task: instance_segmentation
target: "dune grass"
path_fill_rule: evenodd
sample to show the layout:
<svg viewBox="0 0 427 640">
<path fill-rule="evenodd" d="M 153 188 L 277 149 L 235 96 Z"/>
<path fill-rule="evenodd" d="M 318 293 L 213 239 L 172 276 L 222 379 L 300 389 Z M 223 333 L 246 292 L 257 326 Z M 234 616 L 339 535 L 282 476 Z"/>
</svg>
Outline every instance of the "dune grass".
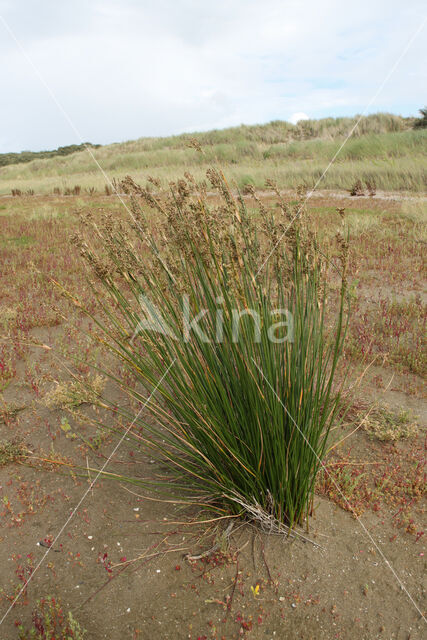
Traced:
<svg viewBox="0 0 427 640">
<path fill-rule="evenodd" d="M 130 173 L 143 184 L 150 173 L 154 173 L 165 183 L 180 176 L 183 170 L 189 170 L 199 180 L 203 178 L 207 167 L 216 162 L 227 168 L 227 174 L 241 186 L 248 182 L 262 188 L 265 174 L 272 176 L 281 188 L 293 188 L 302 183 L 311 188 L 324 170 L 355 122 L 352 118 L 329 119 L 304 121 L 296 125 L 278 121 L 265 125 L 236 127 L 224 130 L 162 138 L 147 138 L 90 149 L 108 175 L 120 179 Z M 356 180 L 374 179 L 378 189 L 423 192 L 427 179 L 427 164 L 424 150 L 427 133 L 424 129 L 411 129 L 412 121 L 387 114 L 376 114 L 363 119 L 322 182 L 322 188 L 350 190 Z M 104 192 L 105 180 L 88 152 L 80 152 L 64 157 L 56 157 L 0 168 L 0 193 L 9 193 L 13 187 L 25 192 L 32 188 L 37 193 L 51 193 L 56 188 L 64 189 L 79 185 L 83 188 L 95 187 L 100 192 Z M 198 154 L 187 144 L 192 136 L 203 146 L 204 154 Z"/>
</svg>

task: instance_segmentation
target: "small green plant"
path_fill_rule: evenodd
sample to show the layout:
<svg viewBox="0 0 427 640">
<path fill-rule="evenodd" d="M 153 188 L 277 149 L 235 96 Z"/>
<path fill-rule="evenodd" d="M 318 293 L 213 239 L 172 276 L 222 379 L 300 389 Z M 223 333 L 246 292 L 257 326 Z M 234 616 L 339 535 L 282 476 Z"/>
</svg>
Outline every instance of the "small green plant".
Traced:
<svg viewBox="0 0 427 640">
<path fill-rule="evenodd" d="M 95 436 L 89 439 L 84 437 L 81 433 L 72 430 L 72 428 L 67 418 L 62 416 L 60 427 L 66 438 L 73 440 L 80 438 L 90 449 L 94 450 L 98 450 L 102 444 L 106 436 L 106 432 L 101 428 L 97 428 L 96 431 Z"/>
<path fill-rule="evenodd" d="M 19 412 L 25 409 L 25 405 L 20 405 L 13 403 L 6 403 L 2 398 L 2 403 L 0 407 L 0 423 L 5 423 L 3 424 L 9 425 L 16 421 L 17 416 Z"/>
<path fill-rule="evenodd" d="M 63 432 L 67 438 L 74 439 L 77 437 L 75 433 L 72 432 L 71 427 L 67 418 L 66 417 L 62 417 L 60 427 Z"/>
<path fill-rule="evenodd" d="M 70 611 L 65 614 L 62 606 L 60 600 L 51 596 L 47 596 L 38 600 L 36 607 L 32 613 L 32 627 L 26 630 L 20 622 L 16 623 L 19 640 L 83 640 L 87 633 L 75 619 Z"/>
</svg>

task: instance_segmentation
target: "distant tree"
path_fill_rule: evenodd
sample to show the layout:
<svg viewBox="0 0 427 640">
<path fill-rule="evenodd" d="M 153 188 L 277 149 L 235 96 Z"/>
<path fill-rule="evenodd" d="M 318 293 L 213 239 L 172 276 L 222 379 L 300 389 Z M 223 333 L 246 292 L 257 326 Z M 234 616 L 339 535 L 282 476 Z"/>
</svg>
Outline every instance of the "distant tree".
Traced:
<svg viewBox="0 0 427 640">
<path fill-rule="evenodd" d="M 30 151 L 23 151 L 19 153 L 10 153 L 0 154 L 0 167 L 12 164 L 24 163 L 29 162 L 35 159 L 43 159 L 58 156 L 65 156 L 77 152 L 85 150 L 88 147 L 97 148 L 102 145 L 96 144 L 92 144 L 89 142 L 61 147 L 55 150 L 34 152 Z"/>
<path fill-rule="evenodd" d="M 415 122 L 414 124 L 414 128 L 423 128 L 427 127 L 427 106 L 419 110 L 419 114 L 420 113 L 422 117 L 418 118 Z"/>
</svg>

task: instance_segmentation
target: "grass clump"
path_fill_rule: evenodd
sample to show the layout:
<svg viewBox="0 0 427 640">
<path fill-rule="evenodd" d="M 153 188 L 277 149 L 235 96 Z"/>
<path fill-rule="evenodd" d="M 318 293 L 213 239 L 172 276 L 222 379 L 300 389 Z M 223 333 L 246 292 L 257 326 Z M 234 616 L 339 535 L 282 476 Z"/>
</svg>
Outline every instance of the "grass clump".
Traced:
<svg viewBox="0 0 427 640">
<path fill-rule="evenodd" d="M 50 409 L 60 408 L 64 409 L 78 406 L 85 403 L 92 404 L 96 403 L 99 396 L 102 392 L 105 384 L 105 379 L 99 375 L 95 375 L 93 378 L 88 380 L 84 383 L 79 381 L 63 382 L 57 382 L 53 388 L 43 397 L 43 403 Z"/>
<path fill-rule="evenodd" d="M 418 433 L 418 425 L 414 420 L 411 412 L 403 409 L 397 411 L 393 411 L 385 407 L 381 407 L 371 412 L 364 420 L 363 424 L 365 431 L 370 435 L 382 441 L 397 441 L 401 439 L 413 437 Z"/>
<path fill-rule="evenodd" d="M 274 183 L 268 181 L 274 200 L 264 205 L 251 185 L 245 185 L 251 197 L 251 213 L 242 195 L 234 197 L 221 171 L 211 168 L 206 175 L 217 196 L 209 199 L 207 182 L 197 183 L 189 173 L 163 193 L 155 179 L 156 195 L 127 178 L 120 187 L 130 196 L 131 218 L 128 223 L 106 214 L 83 220 L 93 232 L 75 241 L 100 286 L 94 286 L 109 322 L 103 324 L 93 315 L 104 333 L 102 340 L 147 393 L 156 391 L 146 407 L 156 421 L 139 416 L 130 435 L 170 470 L 168 477 L 157 480 L 187 496 L 187 501 L 204 505 L 222 514 L 245 514 L 264 523 L 292 525 L 303 521 L 311 509 L 316 476 L 324 454 L 329 430 L 339 410 L 340 394 L 333 381 L 344 338 L 346 322 L 346 270 L 348 242 L 339 235 L 335 268 L 342 275 L 337 304 L 334 308 L 326 290 L 331 264 L 319 248 L 316 237 L 307 229 L 302 197 L 290 204 L 284 201 Z M 128 386 L 126 391 L 143 404 L 147 395 Z"/>
<path fill-rule="evenodd" d="M 6 441 L 0 442 L 0 468 L 6 465 L 14 462 L 24 457 L 27 451 L 26 447 L 22 442 L 14 440 L 12 441 L 8 440 Z"/>
</svg>

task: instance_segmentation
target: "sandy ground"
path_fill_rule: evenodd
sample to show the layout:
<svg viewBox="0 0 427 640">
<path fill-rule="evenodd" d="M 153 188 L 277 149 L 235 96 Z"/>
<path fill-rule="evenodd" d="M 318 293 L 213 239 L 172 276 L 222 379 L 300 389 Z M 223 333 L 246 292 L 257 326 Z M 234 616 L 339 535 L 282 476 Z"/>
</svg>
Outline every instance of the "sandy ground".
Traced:
<svg viewBox="0 0 427 640">
<path fill-rule="evenodd" d="M 58 596 L 87 630 L 90 639 L 155 638 L 315 638 L 423 638 L 423 624 L 410 596 L 421 610 L 425 605 L 425 539 L 395 528 L 392 509 L 384 505 L 377 514 L 367 510 L 358 522 L 352 515 L 326 499 L 318 496 L 308 535 L 311 542 L 271 535 L 248 523 L 236 522 L 222 548 L 198 560 L 189 561 L 185 555 L 198 555 L 214 546 L 228 522 L 213 532 L 209 524 L 189 524 L 208 516 L 183 511 L 172 504 L 139 498 L 117 483 L 102 479 L 89 494 L 36 574 L 1 628 L 1 639 L 16 639 L 15 621 L 28 620 L 30 605 L 38 597 L 50 594 Z M 15 463 L 0 469 L 0 491 L 4 504 L 6 496 L 12 506 L 3 510 L 0 543 L 2 610 L 7 608 L 13 595 L 47 550 L 38 543 L 53 539 L 88 486 L 88 478 L 35 469 Z M 5 390 L 5 400 L 18 398 L 25 406 L 15 423 L 0 425 L 1 435 L 21 434 L 30 450 L 61 453 L 61 460 L 72 460 L 84 467 L 85 460 L 75 443 L 59 430 L 48 432 L 46 424 L 60 424 L 61 410 L 51 410 L 32 400 L 29 392 L 14 383 Z M 125 446 L 108 469 L 147 477 L 154 469 L 144 452 L 138 453 L 136 466 Z M 350 447 L 366 460 L 385 453 L 360 431 Z M 107 441 L 96 455 L 85 453 L 88 466 L 97 469 L 114 446 Z M 45 356 L 44 367 L 56 366 Z M 95 410 L 85 406 L 88 416 Z M 400 405 L 401 396 L 393 398 Z"/>
<path fill-rule="evenodd" d="M 29 625 L 36 598 L 48 595 L 58 596 L 86 630 L 88 639 L 198 640 L 247 638 L 254 639 L 418 639 L 425 637 L 426 626 L 419 613 L 426 610 L 425 502 L 411 486 L 403 486 L 411 507 L 403 519 L 399 496 L 408 471 L 423 455 L 427 405 L 422 398 L 423 382 L 419 377 L 396 374 L 388 367 L 371 366 L 358 393 L 361 401 L 368 403 L 381 396 L 381 402 L 417 412 L 420 427 L 418 437 L 395 444 L 375 441 L 360 428 L 329 460 L 355 460 L 362 464 L 367 482 L 373 477 L 374 466 L 390 459 L 393 485 L 382 502 L 362 504 L 360 521 L 339 506 L 336 497 L 320 490 L 309 525 L 308 541 L 269 534 L 250 523 L 236 521 L 227 538 L 223 534 L 230 522 L 211 523 L 208 514 L 184 510 L 177 504 L 138 497 L 139 488 L 102 478 L 89 493 L 38 570 L 33 573 L 46 550 L 80 500 L 93 477 L 113 449 L 114 441 L 108 437 L 95 447 L 87 447 L 81 438 L 72 439 L 60 426 L 66 416 L 72 429 L 88 440 L 95 435 L 89 422 L 78 425 L 64 410 L 47 408 L 28 383 L 27 360 L 37 363 L 39 375 L 46 380 L 45 390 L 63 375 L 52 352 L 34 349 L 18 364 L 17 375 L 1 394 L 1 406 L 16 407 L 14 414 L 0 413 L 0 442 L 21 438 L 35 459 L 0 466 L 0 618 L 5 612 L 30 575 L 30 582 L 0 628 L 0 640 L 17 640 L 16 621 Z M 125 441 L 107 470 L 145 478 L 157 470 L 144 451 L 131 451 Z M 31 330 L 30 335 L 49 345 L 59 341 L 63 326 Z M 98 415 L 91 405 L 79 407 L 88 418 Z M 55 460 L 57 465 L 43 464 L 39 458 Z M 110 397 L 117 392 L 107 387 Z"/>
</svg>

